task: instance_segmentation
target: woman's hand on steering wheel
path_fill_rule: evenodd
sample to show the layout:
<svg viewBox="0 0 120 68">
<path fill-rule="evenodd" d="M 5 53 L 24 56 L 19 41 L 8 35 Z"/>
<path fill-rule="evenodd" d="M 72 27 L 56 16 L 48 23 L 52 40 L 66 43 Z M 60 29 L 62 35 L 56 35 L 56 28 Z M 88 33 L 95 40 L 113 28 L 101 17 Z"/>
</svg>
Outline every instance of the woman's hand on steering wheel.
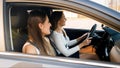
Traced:
<svg viewBox="0 0 120 68">
<path fill-rule="evenodd" d="M 78 45 L 80 45 L 80 49 L 81 48 L 90 44 L 91 42 L 92 37 L 88 37 L 90 38 L 86 38 L 83 42 Z"/>
<path fill-rule="evenodd" d="M 86 33 L 84 34 L 78 38 L 77 37 L 77 41 L 81 41 L 85 40 L 88 34 L 89 33 Z"/>
</svg>

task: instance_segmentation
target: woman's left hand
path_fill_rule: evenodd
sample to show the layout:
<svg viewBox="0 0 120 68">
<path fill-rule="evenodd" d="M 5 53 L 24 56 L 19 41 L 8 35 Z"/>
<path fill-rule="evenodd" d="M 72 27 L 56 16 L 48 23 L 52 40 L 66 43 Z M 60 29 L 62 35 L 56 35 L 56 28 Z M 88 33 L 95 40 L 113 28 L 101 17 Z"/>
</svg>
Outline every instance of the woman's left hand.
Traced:
<svg viewBox="0 0 120 68">
<path fill-rule="evenodd" d="M 91 42 L 92 37 L 88 37 L 90 38 L 86 38 L 82 43 L 80 43 L 81 48 L 84 46 L 89 45 Z"/>
</svg>

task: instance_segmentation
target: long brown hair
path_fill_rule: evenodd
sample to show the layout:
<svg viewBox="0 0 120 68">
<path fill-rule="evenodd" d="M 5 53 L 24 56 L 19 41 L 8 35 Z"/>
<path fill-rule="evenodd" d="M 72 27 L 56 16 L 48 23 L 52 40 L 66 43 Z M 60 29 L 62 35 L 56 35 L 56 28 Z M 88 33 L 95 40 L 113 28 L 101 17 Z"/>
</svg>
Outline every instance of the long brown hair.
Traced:
<svg viewBox="0 0 120 68">
<path fill-rule="evenodd" d="M 49 50 L 50 52 L 50 49 L 46 43 L 45 39 L 42 37 L 42 33 L 40 28 L 39 28 L 38 24 L 41 23 L 43 24 L 45 21 L 47 17 L 47 14 L 45 12 L 37 10 L 34 10 L 30 12 L 30 15 L 28 19 L 28 30 L 29 40 L 33 40 L 31 41 L 33 42 L 37 45 L 34 45 L 38 48 L 39 48 L 41 54 L 44 55 L 49 55 L 48 52 Z"/>
</svg>

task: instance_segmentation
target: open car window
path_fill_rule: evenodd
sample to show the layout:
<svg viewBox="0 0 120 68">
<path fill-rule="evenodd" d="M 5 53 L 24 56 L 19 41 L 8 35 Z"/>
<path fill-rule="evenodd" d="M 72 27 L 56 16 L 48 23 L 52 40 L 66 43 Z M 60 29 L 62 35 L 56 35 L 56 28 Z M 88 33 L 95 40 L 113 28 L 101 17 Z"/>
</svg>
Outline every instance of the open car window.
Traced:
<svg viewBox="0 0 120 68">
<path fill-rule="evenodd" d="M 97 24 L 97 26 L 96 30 L 102 30 L 101 25 L 103 25 L 99 22 L 91 18 L 87 17 L 83 15 L 72 12 L 64 10 L 63 11 L 67 20 L 66 19 L 66 23 L 64 27 L 65 28 L 79 29 L 84 29 L 88 30 L 95 24 Z M 57 11 L 57 10 L 56 9 L 56 11 Z"/>
<path fill-rule="evenodd" d="M 74 39 L 80 36 L 82 36 L 82 34 L 89 32 L 92 26 L 95 24 L 97 25 L 96 33 L 95 38 L 93 41 L 93 44 L 90 45 L 97 45 L 92 47 L 94 48 L 89 48 L 89 47 L 85 50 L 80 51 L 83 53 L 90 54 L 94 54 L 98 53 L 98 55 L 100 59 L 97 61 L 110 61 L 109 56 L 109 54 L 110 50 L 108 50 L 107 54 L 105 50 L 107 48 L 111 49 L 111 47 L 112 47 L 114 43 L 113 44 L 113 40 L 111 40 L 107 37 L 108 38 L 104 38 L 105 36 L 104 34 L 107 32 L 103 31 L 102 26 L 103 25 L 99 22 L 93 19 L 80 14 L 65 10 L 61 9 L 57 10 L 58 9 L 50 9 L 49 7 L 45 8 L 42 7 L 41 9 L 46 10 L 48 10 L 49 16 L 51 12 L 51 10 L 53 11 L 57 11 L 62 10 L 64 12 L 66 19 L 67 17 L 66 25 L 64 27 L 70 39 Z M 12 50 L 16 52 L 22 52 L 22 48 L 25 43 L 26 42 L 28 38 L 27 25 L 27 19 L 30 11 L 34 9 L 38 9 L 38 6 L 37 8 L 35 7 L 36 8 L 31 7 L 33 8 L 29 7 L 23 8 L 24 7 L 19 7 L 19 10 L 18 7 L 13 7 L 11 10 L 11 22 L 12 38 L 12 43 L 13 47 Z M 110 41 L 111 42 L 110 46 L 106 47 L 102 46 L 104 47 L 100 47 L 105 44 L 104 43 L 107 45 L 110 45 L 105 43 L 106 42 L 100 42 L 103 44 L 98 45 L 98 44 L 102 39 L 106 39 L 106 41 Z M 104 49 L 101 49 L 99 50 L 98 46 L 99 47 Z M 109 34 L 105 34 L 108 36 L 109 36 Z M 103 56 L 106 58 L 101 57 Z M 102 55 L 101 53 L 102 51 Z M 107 40 L 108 39 L 110 40 Z"/>
</svg>

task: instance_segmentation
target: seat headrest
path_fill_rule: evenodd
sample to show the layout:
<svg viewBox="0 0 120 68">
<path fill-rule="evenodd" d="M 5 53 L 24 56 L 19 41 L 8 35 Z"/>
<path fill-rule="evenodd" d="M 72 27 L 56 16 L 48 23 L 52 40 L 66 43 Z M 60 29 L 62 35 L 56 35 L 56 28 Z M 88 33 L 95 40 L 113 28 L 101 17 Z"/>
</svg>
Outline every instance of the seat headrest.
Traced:
<svg viewBox="0 0 120 68">
<path fill-rule="evenodd" d="M 16 8 L 12 9 L 11 10 L 11 22 L 12 28 L 21 28 L 22 27 L 23 28 L 27 26 L 27 22 L 28 16 L 27 10 L 19 9 L 14 9 Z"/>
</svg>

